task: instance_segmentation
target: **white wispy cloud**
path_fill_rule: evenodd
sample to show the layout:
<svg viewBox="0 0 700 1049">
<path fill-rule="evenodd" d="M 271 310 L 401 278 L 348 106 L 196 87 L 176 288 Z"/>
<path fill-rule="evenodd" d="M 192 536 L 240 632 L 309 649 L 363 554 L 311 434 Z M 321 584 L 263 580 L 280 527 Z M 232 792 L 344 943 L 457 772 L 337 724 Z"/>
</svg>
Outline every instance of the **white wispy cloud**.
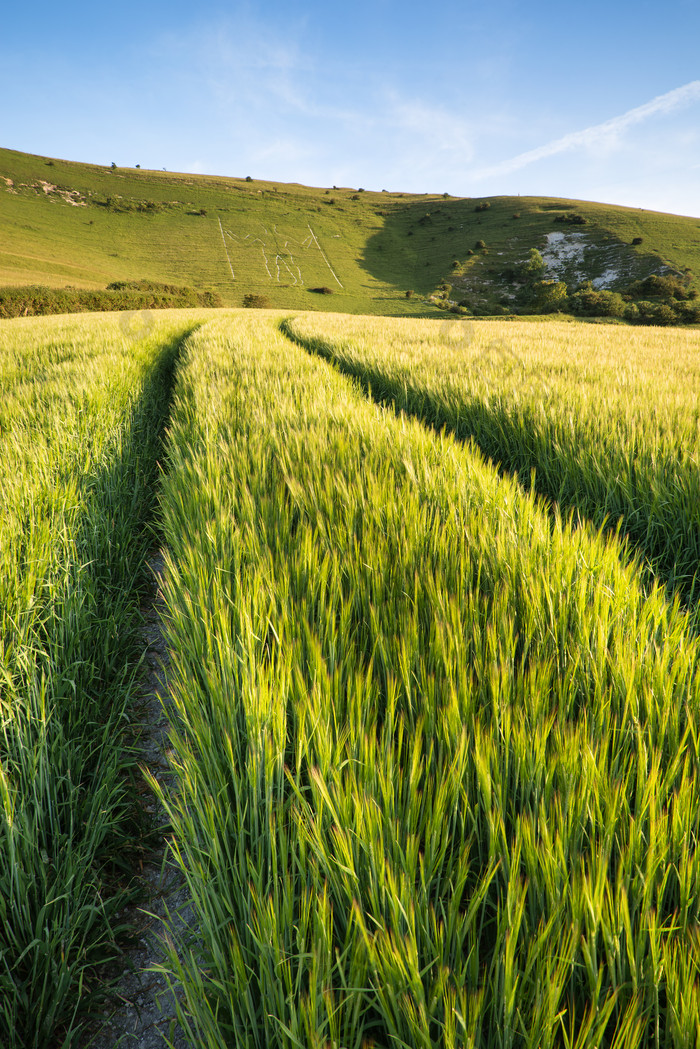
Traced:
<svg viewBox="0 0 700 1049">
<path fill-rule="evenodd" d="M 694 80 L 609 120 L 582 130 L 570 133 L 534 149 L 521 153 L 503 162 L 471 173 L 473 178 L 484 178 L 508 174 L 519 170 L 535 162 L 561 153 L 604 145 L 609 146 L 626 130 L 655 116 L 667 114 L 684 106 L 700 100 L 700 80 Z"/>
</svg>

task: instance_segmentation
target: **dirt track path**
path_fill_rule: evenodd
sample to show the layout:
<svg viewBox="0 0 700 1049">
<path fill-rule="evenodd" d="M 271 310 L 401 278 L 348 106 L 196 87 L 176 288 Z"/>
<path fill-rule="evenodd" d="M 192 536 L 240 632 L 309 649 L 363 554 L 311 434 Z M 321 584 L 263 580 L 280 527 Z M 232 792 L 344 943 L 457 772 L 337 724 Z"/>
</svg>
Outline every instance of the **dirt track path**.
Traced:
<svg viewBox="0 0 700 1049">
<path fill-rule="evenodd" d="M 103 1025 L 86 1033 L 79 1043 L 80 1049 L 161 1049 L 170 1044 L 176 1049 L 185 1049 L 189 1045 L 175 1019 L 175 1004 L 164 977 L 148 970 L 164 961 L 162 941 L 166 936 L 164 922 L 166 911 L 179 915 L 178 923 L 183 924 L 191 919 L 183 875 L 168 862 L 166 840 L 162 839 L 142 871 L 148 899 L 122 916 L 137 932 L 138 944 L 124 956 L 125 970 L 117 985 L 114 1004 L 106 1010 Z M 164 570 L 164 560 L 161 551 L 154 551 L 148 561 L 154 578 L 151 599 L 143 610 L 145 618 L 144 639 L 146 647 L 148 671 L 139 718 L 142 731 L 139 741 L 142 749 L 141 764 L 164 786 L 170 779 L 168 761 L 168 725 L 160 695 L 169 700 L 166 685 L 168 658 L 161 621 L 163 606 L 160 584 Z M 144 804 L 155 820 L 163 822 L 165 817 L 159 803 L 149 793 Z"/>
</svg>

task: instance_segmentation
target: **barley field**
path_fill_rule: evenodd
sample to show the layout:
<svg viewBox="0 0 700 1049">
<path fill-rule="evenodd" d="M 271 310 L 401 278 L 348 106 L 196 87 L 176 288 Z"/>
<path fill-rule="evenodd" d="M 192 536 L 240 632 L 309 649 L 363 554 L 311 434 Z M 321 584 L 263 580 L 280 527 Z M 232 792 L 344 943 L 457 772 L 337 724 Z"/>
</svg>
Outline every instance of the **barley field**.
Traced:
<svg viewBox="0 0 700 1049">
<path fill-rule="evenodd" d="M 168 592 L 180 718 L 175 742 L 182 793 L 170 803 L 175 835 L 201 923 L 196 940 L 172 967 L 184 988 L 193 1044 L 205 1046 L 693 1046 L 700 1024 L 698 989 L 698 643 L 689 617 L 630 564 L 620 543 L 570 521 L 454 437 L 379 407 L 325 362 L 284 341 L 270 320 L 239 319 L 201 328 L 188 344 L 174 403 L 161 512 L 171 559 Z M 295 334 L 324 328 L 307 316 L 292 323 Z M 346 323 L 339 318 L 327 335 L 340 338 Z M 437 384 L 442 374 L 437 352 L 432 360 Z"/>
<path fill-rule="evenodd" d="M 144 340 L 123 339 L 111 319 L 94 318 L 1 325 L 2 439 L 12 451 L 2 462 L 12 512 L 3 579 L 3 824 L 0 967 L 5 1031 L 21 1016 L 25 1033 L 9 1045 L 69 1044 L 89 1005 L 96 960 L 114 948 L 120 900 L 132 884 L 113 858 L 132 855 L 139 837 L 129 797 L 128 713 L 137 657 L 134 604 L 149 531 L 166 548 L 165 625 L 171 656 L 173 789 L 157 787 L 168 812 L 173 861 L 181 866 L 195 910 L 190 932 L 173 935 L 167 972 L 180 997 L 180 1022 L 194 1047 L 481 1048 L 695 1047 L 700 1029 L 700 641 L 696 624 L 698 332 L 529 323 L 446 324 L 250 311 L 167 315 Z M 76 882 L 77 858 L 59 845 L 79 826 L 89 885 Z M 93 926 L 63 936 L 79 906 L 97 917 Z M 82 631 L 84 650 L 67 644 Z"/>
<path fill-rule="evenodd" d="M 118 912 L 133 890 L 131 872 L 121 860 L 140 838 L 133 788 L 136 759 L 129 752 L 127 733 L 138 660 L 138 591 L 147 539 L 142 531 L 151 505 L 158 432 L 177 347 L 193 322 L 187 317 L 159 320 L 148 337 L 135 341 L 126 336 L 117 319 L 93 316 L 7 322 L 0 325 L 0 475 L 2 502 L 0 521 L 0 1042 L 4 1049 L 71 1045 L 77 1019 L 100 989 L 93 980 L 95 968 L 117 954 Z"/>
<path fill-rule="evenodd" d="M 658 576 L 693 605 L 697 604 L 696 576 L 700 559 L 700 401 L 699 338 L 697 330 L 620 328 L 609 325 L 575 326 L 565 324 L 449 321 L 440 323 L 339 317 L 319 319 L 308 314 L 286 324 L 288 334 L 360 380 L 377 400 L 417 417 L 435 429 L 444 428 L 478 447 L 488 458 L 562 508 L 599 526 L 618 527 L 631 550 Z"/>
</svg>

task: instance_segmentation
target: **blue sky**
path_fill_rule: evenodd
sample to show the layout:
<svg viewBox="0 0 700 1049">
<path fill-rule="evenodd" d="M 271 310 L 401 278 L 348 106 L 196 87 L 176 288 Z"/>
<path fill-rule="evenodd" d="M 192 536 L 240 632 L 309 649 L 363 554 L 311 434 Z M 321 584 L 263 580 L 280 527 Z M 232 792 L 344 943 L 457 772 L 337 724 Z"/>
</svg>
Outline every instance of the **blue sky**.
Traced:
<svg viewBox="0 0 700 1049">
<path fill-rule="evenodd" d="M 66 6 L 39 0 L 29 6 L 7 5 L 0 21 L 0 145 L 33 153 L 94 162 L 274 179 L 324 186 L 333 185 L 476 196 L 507 193 L 564 196 L 700 215 L 700 7 L 698 0 L 591 2 L 581 5 L 547 2 L 444 0 L 432 5 L 388 0 L 358 0 L 353 5 L 314 0 L 295 10 L 288 0 L 251 3 L 123 2 L 116 8 L 77 1 Z"/>
</svg>

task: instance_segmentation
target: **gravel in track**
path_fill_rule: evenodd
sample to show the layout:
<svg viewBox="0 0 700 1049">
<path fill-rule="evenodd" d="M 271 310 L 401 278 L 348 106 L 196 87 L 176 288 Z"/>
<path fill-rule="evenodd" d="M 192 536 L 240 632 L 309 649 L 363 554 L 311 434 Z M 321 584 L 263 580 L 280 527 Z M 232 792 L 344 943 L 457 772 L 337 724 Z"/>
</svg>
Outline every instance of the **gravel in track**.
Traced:
<svg viewBox="0 0 700 1049">
<path fill-rule="evenodd" d="M 164 923 L 167 909 L 176 928 L 190 922 L 191 916 L 183 874 L 169 862 L 167 844 L 163 838 L 145 863 L 141 873 L 147 898 L 140 905 L 132 907 L 120 917 L 133 927 L 137 943 L 123 956 L 124 970 L 116 986 L 113 1002 L 104 1011 L 104 1023 L 85 1032 L 78 1049 L 162 1049 L 170 1043 L 176 1049 L 186 1049 L 189 1044 L 176 1020 L 175 1002 L 163 975 L 148 970 L 164 961 L 162 942 L 166 935 Z M 142 750 L 140 762 L 160 783 L 167 785 L 170 778 L 168 759 L 168 723 L 164 710 L 169 700 L 167 685 L 168 654 L 163 635 L 161 619 L 163 601 L 159 586 L 164 570 L 164 558 L 159 550 L 149 556 L 149 566 L 153 575 L 152 597 L 144 611 L 144 641 L 146 646 L 147 674 L 139 717 L 141 730 L 140 743 Z M 144 806 L 156 823 L 166 819 L 158 800 L 150 794 L 144 799 Z"/>
</svg>

